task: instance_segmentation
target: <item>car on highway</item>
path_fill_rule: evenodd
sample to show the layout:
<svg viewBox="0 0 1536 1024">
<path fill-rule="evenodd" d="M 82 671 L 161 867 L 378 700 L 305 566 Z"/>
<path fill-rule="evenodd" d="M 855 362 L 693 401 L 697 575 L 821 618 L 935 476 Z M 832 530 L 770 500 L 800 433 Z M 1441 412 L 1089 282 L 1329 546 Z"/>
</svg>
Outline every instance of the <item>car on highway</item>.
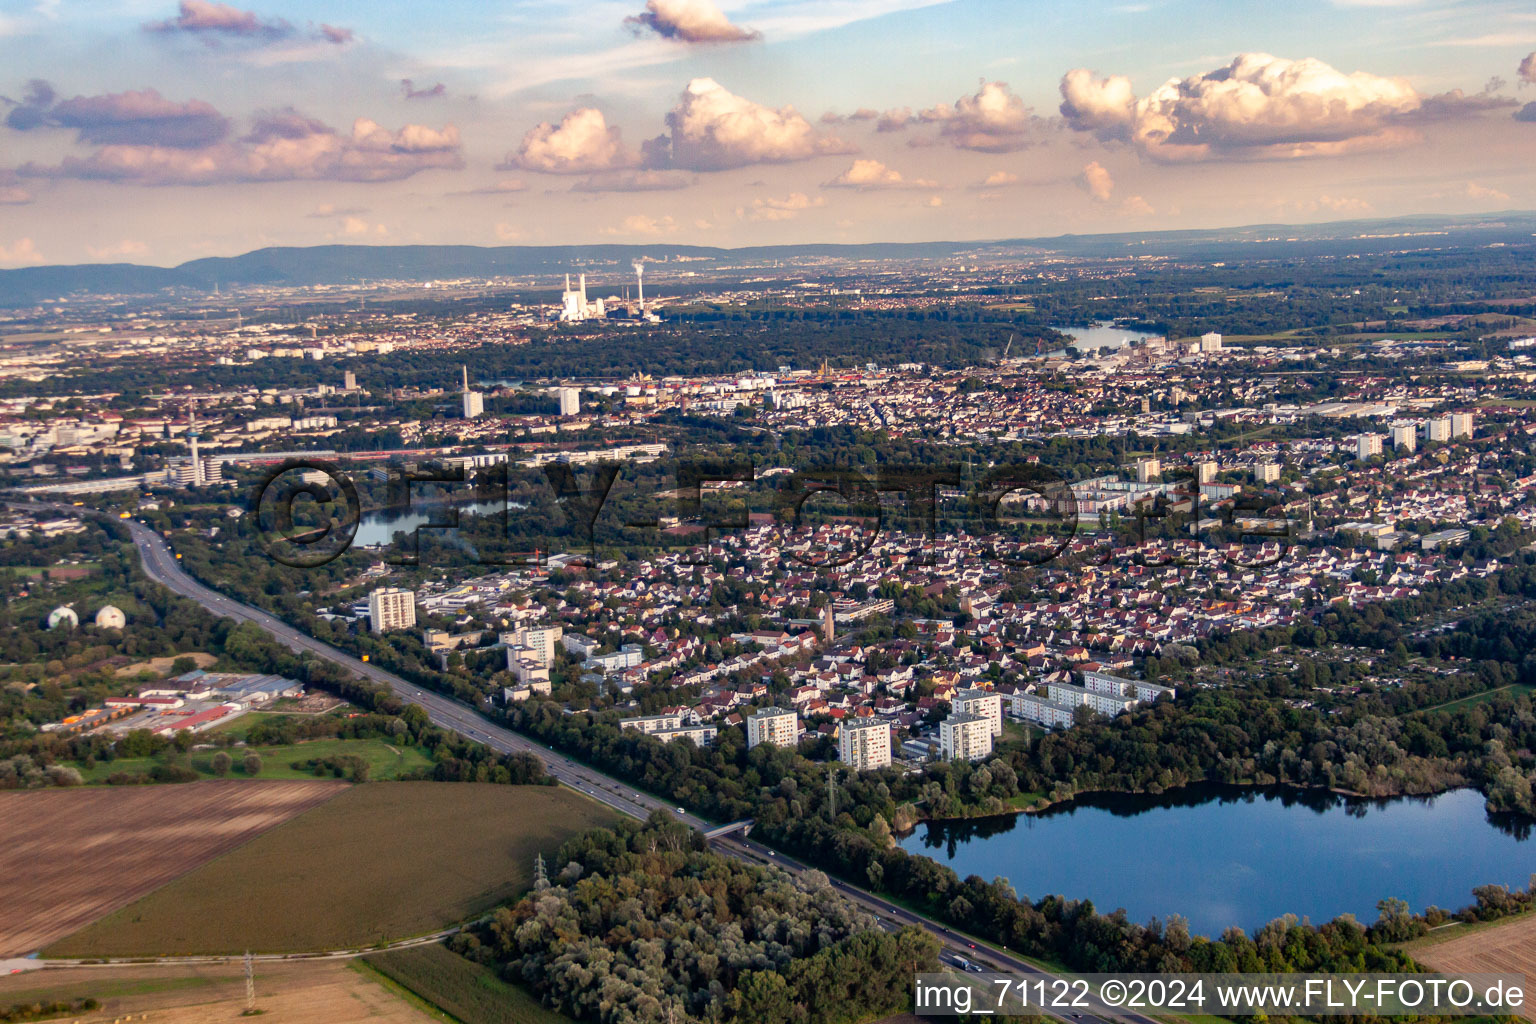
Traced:
<svg viewBox="0 0 1536 1024">
<path fill-rule="evenodd" d="M 683 807 L 676 808 L 678 814 L 683 815 L 687 813 Z"/>
</svg>

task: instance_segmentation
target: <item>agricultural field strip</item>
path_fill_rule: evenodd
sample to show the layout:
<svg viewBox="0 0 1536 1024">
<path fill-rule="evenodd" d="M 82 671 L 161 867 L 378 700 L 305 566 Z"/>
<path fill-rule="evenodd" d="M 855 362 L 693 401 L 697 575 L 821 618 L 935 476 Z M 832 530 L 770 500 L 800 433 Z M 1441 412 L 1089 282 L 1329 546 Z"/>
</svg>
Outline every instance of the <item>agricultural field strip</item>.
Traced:
<svg viewBox="0 0 1536 1024">
<path fill-rule="evenodd" d="M 8 908 L 0 924 L 0 956 L 26 955 L 133 901 L 212 858 L 346 790 L 343 782 L 209 782 L 186 786 L 125 789 L 56 789 L 0 794 L 0 833 L 8 837 L 0 850 L 0 904 Z"/>
</svg>

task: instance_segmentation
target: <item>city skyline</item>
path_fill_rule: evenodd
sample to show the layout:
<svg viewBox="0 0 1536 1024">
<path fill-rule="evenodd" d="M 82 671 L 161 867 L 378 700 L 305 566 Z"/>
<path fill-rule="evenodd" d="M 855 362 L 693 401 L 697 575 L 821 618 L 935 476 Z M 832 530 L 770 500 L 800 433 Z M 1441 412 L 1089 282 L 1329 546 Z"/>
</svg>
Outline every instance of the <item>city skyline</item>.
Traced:
<svg viewBox="0 0 1536 1024">
<path fill-rule="evenodd" d="M 1536 15 L 1513 4 L 1335 0 L 1277 12 L 1192 3 L 1015 6 L 982 2 L 711 3 L 704 0 L 522 5 L 493 16 L 457 3 L 420 11 L 403 5 L 223 4 L 193 0 L 86 4 L 46 1 L 0 4 L 0 49 L 11 72 L 0 84 L 0 267 L 107 261 L 165 265 L 269 245 L 455 243 L 480 245 L 645 242 L 714 245 L 960 239 L 1310 222 L 1429 213 L 1477 214 L 1532 207 L 1536 191 L 1527 167 L 1536 125 Z"/>
</svg>

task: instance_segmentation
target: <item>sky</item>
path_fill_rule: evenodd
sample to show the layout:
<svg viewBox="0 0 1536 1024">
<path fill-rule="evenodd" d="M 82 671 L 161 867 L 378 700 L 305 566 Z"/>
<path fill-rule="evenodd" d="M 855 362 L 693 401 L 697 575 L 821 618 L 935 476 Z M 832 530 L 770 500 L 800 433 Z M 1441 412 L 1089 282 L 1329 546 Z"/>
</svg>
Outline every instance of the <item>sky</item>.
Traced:
<svg viewBox="0 0 1536 1024">
<path fill-rule="evenodd" d="M 705 245 L 982 239 L 1321 221 L 1431 213 L 1472 214 L 1536 208 L 1536 11 L 1529 0 L 654 0 L 300 3 L 289 0 L 0 0 L 0 267 L 118 261 L 162 265 L 276 245 L 453 243 L 478 245 L 670 242 Z"/>
</svg>

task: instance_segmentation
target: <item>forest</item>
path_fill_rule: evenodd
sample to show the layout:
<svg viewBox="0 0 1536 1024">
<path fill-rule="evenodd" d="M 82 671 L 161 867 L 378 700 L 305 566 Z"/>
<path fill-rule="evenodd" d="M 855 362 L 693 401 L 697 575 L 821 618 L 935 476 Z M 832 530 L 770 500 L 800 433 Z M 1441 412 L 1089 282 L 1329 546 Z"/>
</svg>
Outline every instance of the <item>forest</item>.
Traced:
<svg viewBox="0 0 1536 1024">
<path fill-rule="evenodd" d="M 820 871 L 791 875 L 775 868 L 752 866 L 710 851 L 699 833 L 658 811 L 651 819 L 588 832 L 567 842 L 555 858 L 555 877 L 541 876 L 526 898 L 451 942 L 456 951 L 485 963 L 499 964 L 507 979 L 529 986 L 548 1005 L 577 1019 L 608 1024 L 701 1020 L 811 1024 L 851 1024 L 908 1007 L 912 974 L 937 969 L 938 941 L 915 927 L 887 934 L 875 919 L 838 894 Z"/>
</svg>

